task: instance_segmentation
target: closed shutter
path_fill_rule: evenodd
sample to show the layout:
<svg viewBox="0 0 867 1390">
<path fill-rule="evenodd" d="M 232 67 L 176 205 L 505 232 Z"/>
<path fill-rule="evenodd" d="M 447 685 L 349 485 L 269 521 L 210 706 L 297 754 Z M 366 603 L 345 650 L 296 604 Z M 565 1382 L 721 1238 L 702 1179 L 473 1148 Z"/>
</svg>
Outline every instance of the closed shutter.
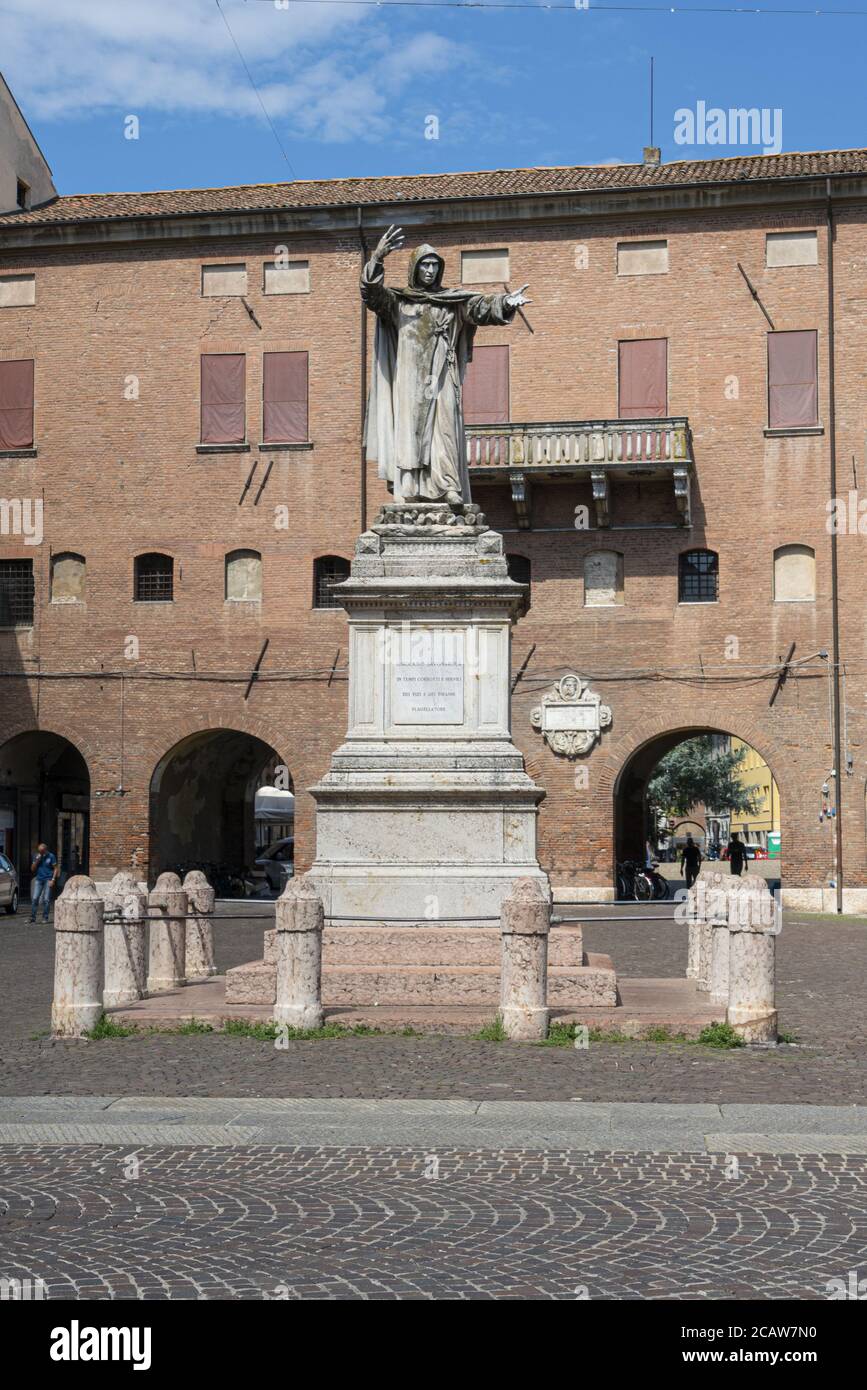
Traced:
<svg viewBox="0 0 867 1390">
<path fill-rule="evenodd" d="M 21 449 L 33 447 L 34 360 L 0 361 L 0 449 Z"/>
<path fill-rule="evenodd" d="M 509 402 L 509 346 L 486 346 L 475 348 L 472 359 L 468 365 L 463 388 L 463 400 L 464 420 L 467 425 L 474 425 L 507 423 L 510 417 Z"/>
<path fill-rule="evenodd" d="M 245 354 L 210 354 L 201 357 L 201 441 L 206 444 L 227 444 L 244 443 L 246 435 L 245 418 Z"/>
<path fill-rule="evenodd" d="M 619 342 L 619 395 L 618 416 L 622 419 L 660 418 L 667 415 L 667 339 L 623 341 Z"/>
<path fill-rule="evenodd" d="M 772 332 L 768 334 L 768 366 L 769 428 L 793 428 L 815 426 L 818 422 L 817 338 L 816 330 Z"/>
<path fill-rule="evenodd" d="M 301 351 L 289 352 L 270 352 L 264 354 L 263 377 L 263 442 L 306 442 L 308 438 L 308 353 Z"/>
</svg>

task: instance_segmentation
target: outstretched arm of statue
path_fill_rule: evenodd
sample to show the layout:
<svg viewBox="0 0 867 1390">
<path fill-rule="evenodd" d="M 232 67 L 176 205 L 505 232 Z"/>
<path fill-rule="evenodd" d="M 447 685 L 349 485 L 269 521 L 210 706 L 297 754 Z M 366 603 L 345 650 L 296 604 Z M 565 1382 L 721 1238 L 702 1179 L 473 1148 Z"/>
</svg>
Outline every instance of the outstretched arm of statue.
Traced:
<svg viewBox="0 0 867 1390">
<path fill-rule="evenodd" d="M 400 228 L 391 225 L 381 238 L 362 272 L 360 289 L 363 302 L 374 312 L 384 318 L 394 319 L 397 311 L 397 299 L 384 283 L 384 261 L 387 255 L 403 246 L 404 242 L 404 234 Z"/>
<path fill-rule="evenodd" d="M 495 295 L 476 295 L 466 302 L 465 312 L 468 319 L 479 326 L 490 325 L 502 325 L 510 323 L 519 308 L 532 302 L 523 292 L 529 287 L 525 285 L 518 291 Z"/>
</svg>

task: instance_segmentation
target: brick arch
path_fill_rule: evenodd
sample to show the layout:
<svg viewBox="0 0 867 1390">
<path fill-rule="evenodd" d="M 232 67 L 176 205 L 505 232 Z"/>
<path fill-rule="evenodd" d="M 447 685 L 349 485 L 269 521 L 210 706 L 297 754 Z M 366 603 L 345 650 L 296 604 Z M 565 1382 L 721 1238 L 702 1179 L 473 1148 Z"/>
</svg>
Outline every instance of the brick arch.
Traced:
<svg viewBox="0 0 867 1390">
<path fill-rule="evenodd" d="M 730 719 L 726 711 L 710 721 L 700 707 L 680 707 L 672 712 L 642 721 L 640 729 L 617 740 L 611 739 L 605 758 L 594 771 L 600 791 L 615 793 L 618 781 L 633 756 L 649 744 L 667 735 L 682 734 L 683 739 L 705 732 L 727 734 L 749 744 L 767 763 L 782 794 L 788 778 L 788 759 L 783 747 L 750 717 L 741 711 L 733 712 Z"/>
<path fill-rule="evenodd" d="M 200 716 L 173 731 L 173 741 L 156 762 L 150 776 L 148 792 L 148 865 L 150 878 L 178 866 L 219 866 L 219 870 L 252 866 L 256 853 L 255 825 L 253 815 L 255 790 L 271 755 L 284 762 L 279 743 L 264 719 L 248 718 L 221 720 Z"/>
<path fill-rule="evenodd" d="M 638 854 L 644 843 L 643 825 L 639 840 L 637 798 L 642 772 L 635 763 L 642 753 L 649 753 L 657 742 L 661 743 L 659 756 L 681 741 L 705 732 L 727 734 L 748 743 L 768 764 L 780 793 L 781 808 L 796 805 L 795 788 L 789 786 L 789 764 L 780 745 L 752 718 L 741 711 L 718 710 L 715 717 L 709 718 L 705 710 L 692 702 L 683 702 L 664 714 L 658 714 L 644 721 L 639 729 L 617 740 L 596 772 L 597 788 L 604 799 L 610 798 L 612 813 L 612 861 L 627 853 Z"/>
<path fill-rule="evenodd" d="M 54 735 L 66 740 L 82 758 L 87 768 L 89 777 L 93 783 L 93 767 L 98 761 L 97 751 L 84 736 L 80 725 L 69 723 L 63 719 L 51 718 L 50 725 L 37 723 L 32 716 L 21 718 L 3 731 L 3 737 L 0 743 L 0 752 L 12 740 L 24 734 L 39 734 Z"/>
<path fill-rule="evenodd" d="M 285 727 L 278 733 L 268 720 L 234 711 L 229 719 L 224 710 L 216 710 L 208 713 L 194 716 L 186 720 L 177 720 L 173 722 L 171 741 L 166 747 L 165 738 L 158 740 L 150 739 L 142 747 L 142 759 L 150 769 L 147 775 L 149 787 L 160 764 L 185 740 L 197 734 L 227 732 L 234 732 L 249 735 L 272 747 L 287 767 L 292 771 L 292 761 L 286 757 L 281 746 L 286 737 Z"/>
</svg>

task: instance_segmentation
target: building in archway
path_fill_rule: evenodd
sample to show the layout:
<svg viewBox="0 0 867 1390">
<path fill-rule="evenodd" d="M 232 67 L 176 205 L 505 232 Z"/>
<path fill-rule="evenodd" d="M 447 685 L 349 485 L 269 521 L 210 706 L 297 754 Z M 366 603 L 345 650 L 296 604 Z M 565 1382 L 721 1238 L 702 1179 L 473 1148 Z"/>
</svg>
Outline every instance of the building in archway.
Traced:
<svg viewBox="0 0 867 1390">
<path fill-rule="evenodd" d="M 62 877 L 88 872 L 90 860 L 90 781 L 88 767 L 80 751 L 67 739 L 57 734 L 43 730 L 20 734 L 0 745 L 0 850 L 15 864 L 23 894 L 29 886 L 33 852 L 40 841 L 45 842 L 57 854 Z"/>
<path fill-rule="evenodd" d="M 214 755 L 208 779 L 165 795 L 165 824 L 152 825 L 152 775 L 182 742 L 213 730 L 234 731 L 277 751 L 292 770 L 298 869 L 313 859 L 312 786 L 346 731 L 346 623 L 333 589 L 386 493 L 361 449 L 361 407 L 373 340 L 357 299 L 360 264 L 385 225 L 403 222 L 410 245 L 432 241 L 446 257 L 446 282 L 490 291 L 530 281 L 529 326 L 480 329 L 464 393 L 473 495 L 503 536 L 513 572 L 532 578 L 530 609 L 514 630 L 513 734 L 546 798 L 539 814 L 539 855 L 560 894 L 610 895 L 618 840 L 633 817 L 647 752 L 706 728 L 749 741 L 778 780 L 787 887 L 815 906 L 838 876 L 834 828 L 841 825 L 847 906 L 867 898 L 864 700 L 850 676 L 841 767 L 835 768 L 832 547 L 837 546 L 840 655 L 854 673 L 864 663 L 863 540 L 845 488 L 831 518 L 831 456 L 860 459 L 867 430 L 863 388 L 867 340 L 860 295 L 867 261 L 867 150 L 599 168 L 534 169 L 168 192 L 76 195 L 0 214 L 0 446 L 6 501 L 44 496 L 44 539 L 37 545 L 8 525 L 0 539 L 0 731 L 76 729 L 90 774 L 90 865 L 101 876 L 133 862 L 150 873 L 180 848 L 172 826 L 177 807 L 224 822 L 249 785 Z M 577 758 L 556 750 L 530 722 L 543 693 L 566 672 L 579 673 L 613 717 Z M 839 817 L 820 818 L 826 784 L 839 785 Z M 405 252 L 388 262 L 388 278 L 404 279 Z M 81 333 L 99 303 L 99 333 Z M 220 832 L 213 852 L 238 843 Z M 830 397 L 833 336 L 836 399 Z"/>
</svg>

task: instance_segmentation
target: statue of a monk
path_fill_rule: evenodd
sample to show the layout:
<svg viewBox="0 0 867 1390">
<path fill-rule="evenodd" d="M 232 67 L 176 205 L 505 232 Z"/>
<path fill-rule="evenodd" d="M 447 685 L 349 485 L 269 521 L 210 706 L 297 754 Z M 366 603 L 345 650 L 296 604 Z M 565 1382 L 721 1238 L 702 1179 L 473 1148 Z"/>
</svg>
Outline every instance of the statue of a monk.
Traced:
<svg viewBox="0 0 867 1390">
<path fill-rule="evenodd" d="M 381 239 L 361 275 L 361 297 L 378 318 L 366 432 L 367 456 L 378 463 L 379 476 L 387 480 L 396 500 L 469 502 L 470 494 L 463 423 L 462 386 L 478 325 L 506 325 L 527 300 L 522 289 L 511 293 L 484 295 L 465 290 L 441 288 L 445 261 L 430 245 L 419 246 L 410 259 L 407 288 L 385 287 L 383 260 L 405 243 L 401 229 L 391 226 Z"/>
</svg>

